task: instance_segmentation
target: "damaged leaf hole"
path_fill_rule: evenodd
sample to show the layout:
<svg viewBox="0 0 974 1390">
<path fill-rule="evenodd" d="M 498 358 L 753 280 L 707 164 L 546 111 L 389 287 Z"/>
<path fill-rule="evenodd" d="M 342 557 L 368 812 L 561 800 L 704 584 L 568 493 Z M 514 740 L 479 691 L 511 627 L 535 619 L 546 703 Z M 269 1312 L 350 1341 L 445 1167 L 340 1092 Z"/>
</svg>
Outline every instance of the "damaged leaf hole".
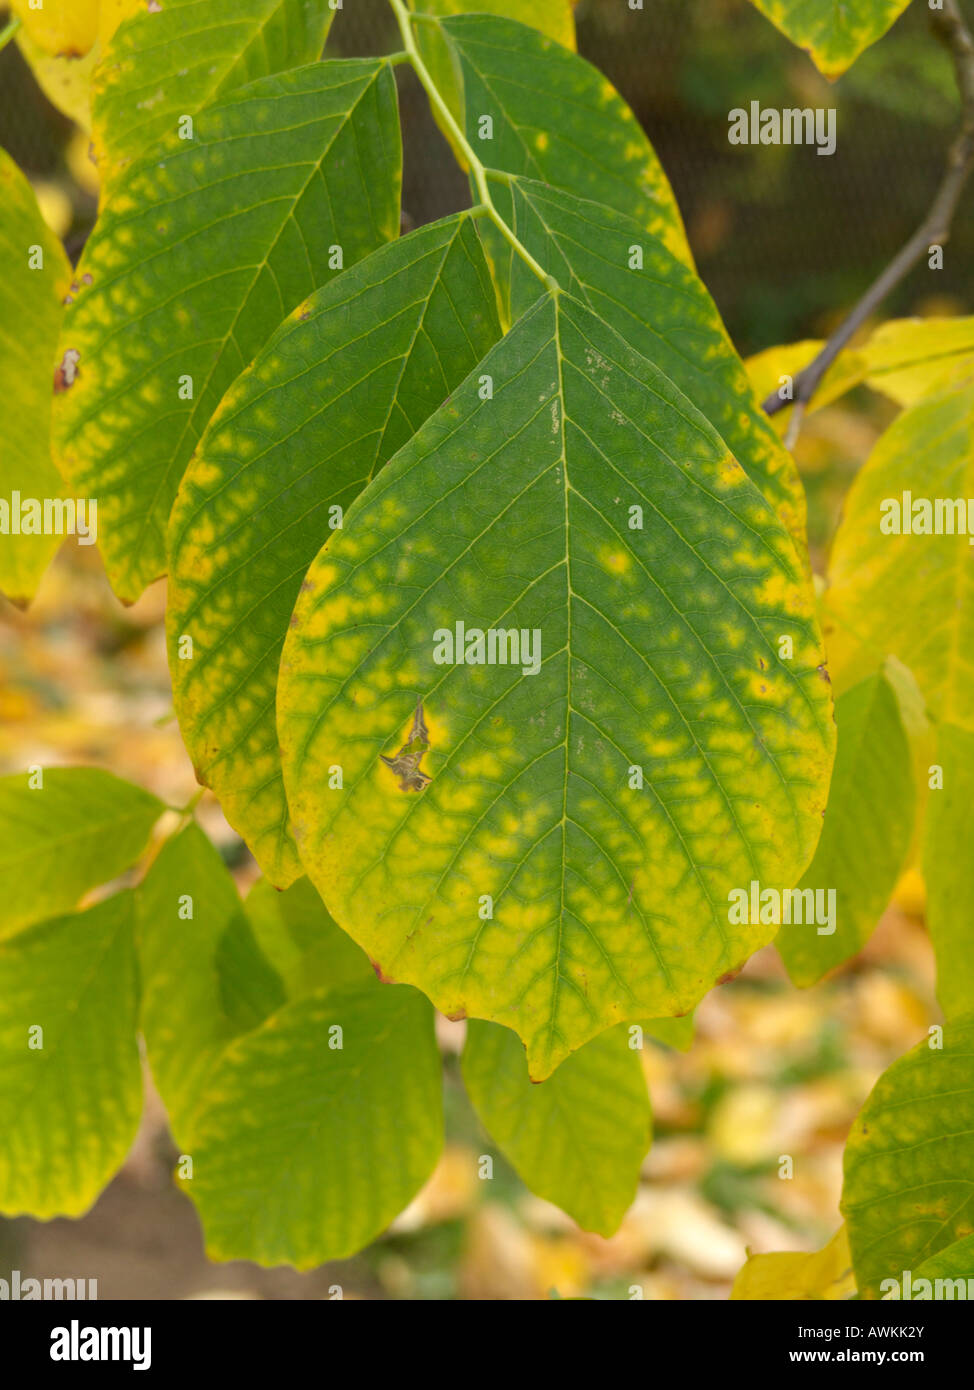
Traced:
<svg viewBox="0 0 974 1390">
<path fill-rule="evenodd" d="M 423 703 L 421 697 L 417 702 L 413 724 L 406 742 L 402 746 L 393 758 L 380 753 L 380 759 L 399 779 L 399 789 L 405 792 L 421 791 L 430 783 L 431 777 L 420 769 L 419 765 L 430 746 L 427 727 L 423 715 Z"/>
</svg>

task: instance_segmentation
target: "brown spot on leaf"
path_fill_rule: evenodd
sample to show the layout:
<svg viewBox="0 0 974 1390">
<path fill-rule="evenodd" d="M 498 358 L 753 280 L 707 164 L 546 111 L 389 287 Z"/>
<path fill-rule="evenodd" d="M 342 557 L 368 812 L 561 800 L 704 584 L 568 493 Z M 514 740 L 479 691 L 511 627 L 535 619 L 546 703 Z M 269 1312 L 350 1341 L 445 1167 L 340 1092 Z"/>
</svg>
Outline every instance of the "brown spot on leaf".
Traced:
<svg viewBox="0 0 974 1390">
<path fill-rule="evenodd" d="M 390 984 L 396 984 L 395 980 L 385 974 L 380 963 L 370 957 L 370 963 L 374 972 L 381 983 Z"/>
<path fill-rule="evenodd" d="M 467 1016 L 466 1012 L 462 1007 L 459 1011 L 445 1015 L 450 1022 L 458 1022 L 466 1020 Z"/>
<path fill-rule="evenodd" d="M 80 353 L 72 347 L 65 351 L 62 361 L 55 371 L 54 378 L 54 394 L 60 394 L 68 390 L 75 382 L 79 374 L 78 369 L 78 363 L 80 359 Z"/>
<path fill-rule="evenodd" d="M 816 669 L 819 675 L 827 684 L 831 685 L 831 680 L 825 663 L 821 663 Z"/>
</svg>

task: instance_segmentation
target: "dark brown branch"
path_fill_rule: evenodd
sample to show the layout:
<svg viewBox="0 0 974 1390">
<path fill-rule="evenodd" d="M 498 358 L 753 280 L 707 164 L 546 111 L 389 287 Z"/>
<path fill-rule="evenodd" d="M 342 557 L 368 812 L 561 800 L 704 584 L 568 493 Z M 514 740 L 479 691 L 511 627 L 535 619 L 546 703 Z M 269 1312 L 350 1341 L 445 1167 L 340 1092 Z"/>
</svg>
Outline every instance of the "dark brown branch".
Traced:
<svg viewBox="0 0 974 1390">
<path fill-rule="evenodd" d="M 793 423 L 798 426 L 807 406 L 827 370 L 864 322 L 875 312 L 888 295 L 931 248 L 947 241 L 959 199 L 974 165 L 974 40 L 956 0 L 944 0 L 944 9 L 931 12 L 931 22 L 936 33 L 949 48 L 953 57 L 961 99 L 961 124 L 948 152 L 946 170 L 929 211 L 918 229 L 870 287 L 813 360 L 794 377 L 793 400 L 782 399 L 777 391 L 764 402 L 764 410 L 771 416 L 793 403 L 796 407 Z"/>
</svg>

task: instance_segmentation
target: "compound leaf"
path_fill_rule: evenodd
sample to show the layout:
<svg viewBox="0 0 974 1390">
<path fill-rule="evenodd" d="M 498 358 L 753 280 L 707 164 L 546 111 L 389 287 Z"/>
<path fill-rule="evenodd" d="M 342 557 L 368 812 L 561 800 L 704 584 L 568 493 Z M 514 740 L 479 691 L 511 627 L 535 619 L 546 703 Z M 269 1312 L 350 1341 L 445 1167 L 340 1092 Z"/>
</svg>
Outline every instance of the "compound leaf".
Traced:
<svg viewBox="0 0 974 1390">
<path fill-rule="evenodd" d="M 323 63 L 262 79 L 198 115 L 192 141 L 171 137 L 129 167 L 97 224 L 78 269 L 79 295 L 66 316 L 60 347 L 72 377 L 55 401 L 55 449 L 62 471 L 83 494 L 97 495 L 105 565 L 119 597 L 131 601 L 165 568 L 165 529 L 178 484 L 208 419 L 226 390 L 289 311 L 340 268 L 354 263 L 398 233 L 400 149 L 394 80 L 386 62 L 346 60 Z"/>
<path fill-rule="evenodd" d="M 32 787 L 27 773 L 0 778 L 0 871 L 6 884 L 0 914 L 0 938 L 20 927 L 64 912 L 75 906 L 86 891 L 117 878 L 140 856 L 148 841 L 151 830 L 165 808 L 161 802 L 142 789 L 96 768 L 44 768 L 40 787 Z"/>
<path fill-rule="evenodd" d="M 485 1128 L 532 1191 L 564 1209 L 582 1228 L 608 1237 L 615 1232 L 636 1195 L 641 1165 L 651 1143 L 652 1121 L 647 1087 L 638 1053 L 630 1049 L 625 1028 L 610 1029 L 571 1055 L 543 1085 L 530 1082 L 523 1046 L 515 1033 L 498 1025 L 474 1020 L 469 1024 L 461 1068 L 467 1092 Z"/>
<path fill-rule="evenodd" d="M 924 1041 L 890 1067 L 878 1081 L 852 1129 L 845 1151 L 842 1209 L 846 1219 L 859 1291 L 865 1297 L 878 1297 L 883 1279 L 900 1279 L 904 1270 L 918 1270 L 923 1262 L 956 1241 L 970 1235 L 974 1226 L 974 1064 L 974 1016 L 970 1015 L 944 1027 L 942 1050 Z"/>
<path fill-rule="evenodd" d="M 441 1068 L 430 1005 L 415 989 L 381 988 L 374 982 L 366 988 L 314 993 L 284 1006 L 258 1030 L 232 1044 L 209 1080 L 193 1143 L 193 1177 L 182 1185 L 200 1211 L 209 1256 L 216 1259 L 247 1258 L 267 1266 L 286 1262 L 302 1269 L 355 1253 L 381 1233 L 424 1184 L 439 1157 L 443 1139 Z"/>
<path fill-rule="evenodd" d="M 142 1105 L 142 1079 L 136 1039 L 138 1002 L 131 893 L 120 893 L 83 912 L 36 925 L 0 943 L 0 1209 L 7 1215 L 26 1213 L 41 1219 L 84 1214 L 121 1165 L 135 1137 Z"/>
<path fill-rule="evenodd" d="M 682 1014 L 772 935 L 764 925 L 728 923 L 728 890 L 755 877 L 780 886 L 801 876 L 820 830 L 833 743 L 829 693 L 807 590 L 786 532 L 706 421 L 666 378 L 588 310 L 562 293 L 541 299 L 359 498 L 309 571 L 282 657 L 278 715 L 288 799 L 305 868 L 335 917 L 390 977 L 419 985 L 443 1012 L 493 1019 L 515 1029 L 527 1045 L 532 1077 L 543 1080 L 570 1052 L 620 1019 Z M 794 660 L 778 661 L 778 638 L 794 641 Z M 343 789 L 328 789 L 328 768 L 343 767 Z M 458 622 L 461 665 L 451 650 Z"/>
<path fill-rule="evenodd" d="M 198 776 L 215 790 L 231 823 L 244 835 L 265 873 L 280 887 L 303 873 L 291 833 L 281 774 L 274 706 L 279 657 L 304 572 L 348 505 L 380 468 L 470 372 L 499 336 L 494 292 L 475 228 L 468 214 L 434 224 L 383 248 L 300 306 L 233 386 L 208 427 L 182 485 L 170 524 L 169 639 L 176 711 Z M 179 659 L 186 636 L 192 639 L 192 660 Z"/>
</svg>

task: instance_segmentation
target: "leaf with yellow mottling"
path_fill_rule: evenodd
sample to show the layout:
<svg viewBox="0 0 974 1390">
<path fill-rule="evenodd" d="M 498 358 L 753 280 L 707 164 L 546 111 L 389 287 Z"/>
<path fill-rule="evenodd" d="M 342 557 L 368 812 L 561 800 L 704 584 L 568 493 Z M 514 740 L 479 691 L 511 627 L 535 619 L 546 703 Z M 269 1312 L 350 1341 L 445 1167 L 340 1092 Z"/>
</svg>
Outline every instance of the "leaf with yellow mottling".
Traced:
<svg viewBox="0 0 974 1390">
<path fill-rule="evenodd" d="M 443 1144 L 441 1063 L 429 1003 L 412 988 L 380 986 L 374 981 L 363 988 L 316 992 L 287 1004 L 254 1032 L 232 1043 L 209 1080 L 193 1136 L 194 1177 L 180 1184 L 199 1210 L 209 1257 L 220 1260 L 243 1258 L 271 1266 L 286 1263 L 305 1270 L 355 1253 L 379 1235 L 415 1195 L 434 1168 Z"/>
<path fill-rule="evenodd" d="M 974 497 L 974 386 L 969 385 L 933 396 L 904 411 L 881 437 L 850 489 L 830 560 L 825 609 L 830 661 L 844 687 L 878 670 L 891 654 L 911 670 L 934 718 L 974 730 L 974 665 L 974 589 L 967 499 Z M 928 513 L 932 524 L 930 534 L 916 533 Z M 937 523 L 936 503 L 940 503 L 942 535 L 931 530 Z"/>
<path fill-rule="evenodd" d="M 142 1078 L 137 1045 L 138 989 L 134 948 L 132 894 L 120 893 L 83 912 L 35 925 L 0 943 L 0 1211 L 9 1216 L 25 1213 L 42 1220 L 85 1214 L 124 1161 L 135 1138 L 142 1105 Z"/>
<path fill-rule="evenodd" d="M 807 51 L 821 72 L 831 80 L 841 76 L 865 49 L 882 37 L 907 7 L 909 0 L 832 0 L 752 0 L 756 7 L 791 41 Z"/>
<path fill-rule="evenodd" d="M 379 250 L 300 306 L 235 383 L 212 420 L 183 481 L 170 524 L 169 642 L 176 711 L 198 776 L 218 794 L 228 819 L 246 839 L 265 873 L 281 888 L 303 873 L 290 829 L 280 767 L 274 705 L 279 656 L 304 572 L 354 497 L 475 366 L 500 335 L 493 289 L 473 220 L 464 213 L 424 228 Z M 193 659 L 180 659 L 181 645 L 187 636 L 193 640 Z"/>
<path fill-rule="evenodd" d="M 781 443 L 750 387 L 747 375 L 704 284 L 694 272 L 626 215 L 529 179 L 515 177 L 507 183 L 495 182 L 492 192 L 504 216 L 541 267 L 615 329 L 634 348 L 661 369 L 704 414 L 787 527 L 802 554 L 805 546 L 805 496 L 794 461 Z M 535 302 L 543 288 L 521 257 L 510 253 L 506 275 L 510 284 L 511 313 L 516 318 Z"/>
<path fill-rule="evenodd" d="M 95 76 L 92 98 L 95 154 L 104 182 L 113 186 L 120 171 L 153 144 L 176 132 L 178 122 L 256 79 L 319 59 L 334 12 L 328 0 L 167 0 L 151 9 L 144 4 L 118 30 Z"/>
<path fill-rule="evenodd" d="M 521 1042 L 511 1030 L 475 1020 L 470 1022 L 462 1058 L 462 1073 L 467 1092 L 485 1128 L 531 1191 L 561 1207 L 584 1229 L 609 1237 L 616 1231 L 637 1193 L 641 1165 L 651 1143 L 652 1123 L 646 1081 L 637 1051 L 631 1050 L 625 1028 L 613 1028 L 588 1042 L 564 1062 L 552 1077 L 542 1085 L 531 1084 Z"/>
<path fill-rule="evenodd" d="M 463 88 L 465 136 L 478 157 L 487 168 L 528 177 L 626 213 L 688 266 L 693 264 L 676 198 L 658 159 L 632 111 L 597 69 L 547 36 L 514 21 L 476 14 L 417 24 L 420 40 L 427 29 L 442 34 L 450 50 Z M 508 279 L 503 270 L 510 248 L 497 230 L 486 223 L 482 231 L 491 259 L 499 265 L 498 279 L 502 296 Z M 491 138 L 482 138 L 484 116 L 492 120 Z"/>
<path fill-rule="evenodd" d="M 38 501 L 60 498 L 63 488 L 50 454 L 50 406 L 56 346 L 72 270 L 60 242 L 43 220 L 33 190 L 10 156 L 0 149 L 0 313 L 0 379 L 8 384 L 0 445 L 0 500 L 9 509 L 13 492 Z M 0 589 L 13 601 L 24 606 L 35 594 L 40 579 L 62 539 L 56 534 L 13 534 L 9 515 L 0 538 Z"/>
<path fill-rule="evenodd" d="M 932 1045 L 935 1035 L 898 1060 L 880 1077 L 853 1126 L 845 1151 L 842 1211 L 845 1216 L 858 1286 L 862 1297 L 878 1298 L 884 1278 L 900 1279 L 904 1270 L 916 1271 L 923 1262 L 974 1232 L 974 1072 L 974 1014 L 943 1027 L 942 1049 Z"/>
<path fill-rule="evenodd" d="M 32 786 L 26 772 L 0 778 L 0 874 L 5 886 L 0 908 L 0 939 L 25 925 L 62 913 L 76 906 L 86 892 L 118 877 L 136 861 L 147 845 L 153 827 L 165 809 L 160 801 L 145 790 L 94 767 L 43 768 L 41 786 Z"/>
<path fill-rule="evenodd" d="M 54 446 L 61 470 L 81 494 L 99 498 L 99 541 L 113 587 L 123 600 L 132 600 L 165 569 L 165 531 L 180 479 L 210 416 L 228 387 L 295 305 L 339 273 L 330 248 L 341 247 L 346 268 L 398 234 L 401 147 L 393 76 L 384 61 L 349 60 L 320 63 L 260 80 L 199 114 L 191 142 L 173 137 L 128 168 L 96 225 L 76 274 L 82 290 L 65 317 L 60 352 L 75 354 L 75 382 L 55 400 Z"/>
<path fill-rule="evenodd" d="M 414 0 L 411 7 L 414 11 L 441 18 L 474 12 L 515 20 L 546 35 L 565 48 L 574 51 L 576 47 L 574 16 L 569 0 Z M 435 26 L 429 25 L 420 30 L 423 57 L 438 90 L 456 119 L 462 122 L 463 102 L 446 43 Z M 434 108 L 434 114 L 461 165 L 467 167 L 462 152 L 457 149 L 451 133 Z"/>
<path fill-rule="evenodd" d="M 786 531 L 705 419 L 668 379 L 583 306 L 562 293 L 541 299 L 359 497 L 309 571 L 282 657 L 277 713 L 286 787 L 302 861 L 333 915 L 390 977 L 421 986 L 441 1010 L 503 1022 L 525 1040 L 532 1077 L 543 1080 L 573 1050 L 618 1020 L 680 1014 L 769 939 L 774 928 L 728 923 L 728 891 L 756 877 L 778 887 L 795 882 L 811 857 L 820 826 L 834 745 L 829 694 L 808 591 Z M 442 664 L 443 634 L 462 621 L 468 630 L 526 630 L 528 648 L 513 662 L 507 637 L 493 664 Z M 428 786 L 409 793 L 386 763 L 413 739 Z M 778 662 L 778 637 L 794 639 L 794 660 Z M 342 767 L 343 789 L 329 790 L 328 769 Z"/>
</svg>

